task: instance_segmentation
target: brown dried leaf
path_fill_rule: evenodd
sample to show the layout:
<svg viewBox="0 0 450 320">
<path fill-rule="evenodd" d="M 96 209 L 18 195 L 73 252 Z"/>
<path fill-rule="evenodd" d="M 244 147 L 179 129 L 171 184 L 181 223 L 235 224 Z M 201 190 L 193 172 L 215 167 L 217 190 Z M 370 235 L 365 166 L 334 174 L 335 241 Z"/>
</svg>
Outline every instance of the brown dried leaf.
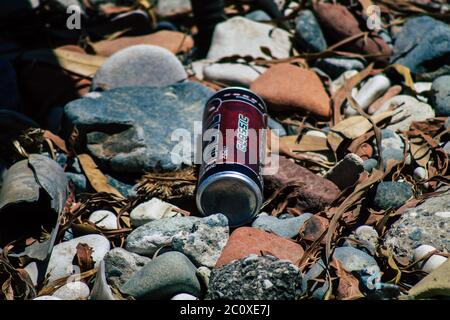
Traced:
<svg viewBox="0 0 450 320">
<path fill-rule="evenodd" d="M 329 149 L 326 138 L 308 135 L 303 135 L 299 143 L 297 143 L 297 135 L 293 135 L 289 136 L 284 136 L 280 138 L 283 144 L 289 147 L 292 152 L 306 152 L 311 151 L 309 152 L 320 151 L 328 151 Z"/>
<path fill-rule="evenodd" d="M 79 160 L 83 170 L 90 183 L 94 189 L 98 192 L 104 192 L 113 194 L 121 198 L 124 198 L 122 194 L 116 189 L 108 184 L 106 176 L 100 171 L 92 158 L 87 154 L 82 154 L 77 156 Z"/>
<path fill-rule="evenodd" d="M 354 300 L 359 299 L 364 297 L 364 296 L 359 289 L 359 282 L 357 278 L 350 273 L 345 270 L 342 265 L 337 259 L 333 258 L 332 264 L 330 265 L 336 269 L 336 274 L 339 279 L 339 282 L 337 290 L 337 294 L 336 298 L 339 300 Z"/>
<path fill-rule="evenodd" d="M 43 137 L 47 139 L 48 139 L 62 151 L 67 154 L 69 153 L 68 151 L 64 140 L 58 136 L 47 130 L 45 130 L 43 134 Z"/>
<path fill-rule="evenodd" d="M 84 243 L 79 243 L 76 248 L 76 254 L 74 258 L 74 264 L 79 266 L 82 273 L 83 272 L 88 271 L 94 268 L 95 263 L 92 257 L 93 249 L 88 245 Z"/>
</svg>

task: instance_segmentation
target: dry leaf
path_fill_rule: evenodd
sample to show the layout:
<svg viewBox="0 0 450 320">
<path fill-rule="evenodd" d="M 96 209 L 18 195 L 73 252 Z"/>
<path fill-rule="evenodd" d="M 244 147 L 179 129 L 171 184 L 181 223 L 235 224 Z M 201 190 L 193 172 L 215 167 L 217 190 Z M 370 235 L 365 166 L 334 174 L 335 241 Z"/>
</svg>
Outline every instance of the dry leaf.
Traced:
<svg viewBox="0 0 450 320">
<path fill-rule="evenodd" d="M 74 258 L 74 264 L 79 266 L 81 272 L 85 272 L 90 270 L 94 268 L 95 263 L 92 257 L 93 249 L 88 245 L 84 243 L 79 243 L 76 248 L 76 254 Z"/>
<path fill-rule="evenodd" d="M 340 300 L 354 300 L 359 299 L 364 297 L 364 296 L 359 289 L 359 280 L 354 276 L 350 273 L 345 270 L 340 262 L 334 257 L 331 264 L 336 270 L 336 274 L 339 279 L 339 282 L 337 290 L 337 294 L 336 298 Z"/>
<path fill-rule="evenodd" d="M 113 194 L 123 199 L 123 195 L 116 189 L 108 184 L 106 176 L 99 170 L 97 166 L 93 160 L 88 154 L 82 154 L 77 156 L 80 163 L 85 174 L 93 188 L 98 192 L 104 192 Z"/>
<path fill-rule="evenodd" d="M 297 139 L 297 135 L 290 136 L 284 136 L 280 138 L 284 145 L 289 147 L 290 151 L 295 152 L 306 152 L 311 151 L 309 152 L 320 151 L 328 151 L 329 149 L 326 138 L 309 135 L 303 135 L 299 143 L 296 143 Z"/>
</svg>

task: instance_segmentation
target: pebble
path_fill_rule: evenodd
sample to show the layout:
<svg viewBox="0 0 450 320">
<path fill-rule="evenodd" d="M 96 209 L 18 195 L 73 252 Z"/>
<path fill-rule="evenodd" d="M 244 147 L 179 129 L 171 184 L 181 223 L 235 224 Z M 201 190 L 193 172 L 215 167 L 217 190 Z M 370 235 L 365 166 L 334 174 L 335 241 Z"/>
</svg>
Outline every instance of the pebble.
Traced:
<svg viewBox="0 0 450 320">
<path fill-rule="evenodd" d="M 28 274 L 34 286 L 37 286 L 38 282 L 39 271 L 36 262 L 32 262 L 25 266 L 24 269 Z"/>
<path fill-rule="evenodd" d="M 147 35 L 130 37 L 121 37 L 116 39 L 100 41 L 92 44 L 93 49 L 101 56 L 108 57 L 123 49 L 136 45 L 152 45 L 164 48 L 175 54 L 188 52 L 193 48 L 194 44 L 192 37 L 183 33 L 174 31 L 164 30 Z"/>
<path fill-rule="evenodd" d="M 322 58 L 317 60 L 315 66 L 329 75 L 332 79 L 336 79 L 342 75 L 346 72 L 351 71 L 362 71 L 365 67 L 364 63 L 357 59 L 345 58 L 338 58 L 330 57 L 328 58 Z"/>
<path fill-rule="evenodd" d="M 75 282 L 70 282 L 64 285 L 58 289 L 53 293 L 53 296 L 58 298 L 62 300 L 85 300 L 89 297 L 90 291 L 88 286 L 83 282 L 77 281 L 73 281 Z"/>
<path fill-rule="evenodd" d="M 245 15 L 245 18 L 258 22 L 259 22 L 269 21 L 273 19 L 264 11 L 262 10 L 255 10 Z"/>
<path fill-rule="evenodd" d="M 401 215 L 399 220 L 393 224 L 386 234 L 384 244 L 391 249 L 396 256 L 402 258 L 406 258 L 413 263 L 414 249 L 423 244 L 430 245 L 443 252 L 450 252 L 450 243 L 447 236 L 450 232 L 450 221 L 449 217 L 442 216 L 440 212 L 450 212 L 450 192 L 447 190 L 439 190 L 445 193 L 426 199 L 422 203 L 415 207 L 407 210 Z"/>
<path fill-rule="evenodd" d="M 114 230 L 118 228 L 117 221 L 117 216 L 113 213 L 107 210 L 97 210 L 90 215 L 88 220 L 94 224 L 98 227 L 107 230 Z"/>
<path fill-rule="evenodd" d="M 406 183 L 400 182 L 382 181 L 376 188 L 375 195 L 373 201 L 374 207 L 378 210 L 386 210 L 391 208 L 395 209 L 401 206 L 409 199 L 413 196 L 413 192 L 411 186 Z"/>
<path fill-rule="evenodd" d="M 389 160 L 395 160 L 400 162 L 404 160 L 404 149 L 405 145 L 401 137 L 396 133 L 390 129 L 382 129 L 381 132 L 382 139 L 381 144 L 383 162 L 386 167 Z"/>
<path fill-rule="evenodd" d="M 379 270 L 378 264 L 375 259 L 371 256 L 363 251 L 348 246 L 346 247 L 340 247 L 336 248 L 333 254 L 333 258 L 335 258 L 341 263 L 343 268 L 348 272 L 358 272 L 362 271 L 367 268 L 378 268 L 378 272 Z"/>
<path fill-rule="evenodd" d="M 323 86 L 322 82 L 315 72 L 307 69 L 301 68 L 285 63 L 281 63 L 273 66 L 260 76 L 251 84 L 250 89 L 263 98 L 267 104 L 270 111 L 298 111 L 309 112 L 315 115 L 326 118 L 330 116 L 330 99 Z M 310 93 L 307 95 L 303 94 L 306 92 Z"/>
<path fill-rule="evenodd" d="M 378 238 L 379 236 L 377 231 L 371 226 L 364 225 L 357 228 L 348 238 L 353 239 L 358 241 L 346 240 L 344 245 L 353 247 L 364 251 L 372 255 L 375 255 L 379 242 Z"/>
<path fill-rule="evenodd" d="M 396 40 L 391 58 L 391 63 L 397 63 L 408 67 L 412 73 L 422 73 L 434 71 L 436 67 L 434 63 L 429 63 L 432 61 L 438 61 L 446 56 L 450 53 L 450 27 L 444 23 L 427 16 L 409 18 L 404 25 L 400 33 L 396 36 Z"/>
<path fill-rule="evenodd" d="M 391 86 L 391 81 L 384 75 L 380 74 L 371 78 L 363 85 L 354 98 L 355 100 L 363 110 L 367 110 L 370 105 L 378 98 L 384 94 Z M 352 115 L 356 115 L 357 111 L 350 107 L 349 111 L 352 110 L 351 113 Z"/>
<path fill-rule="evenodd" d="M 157 257 L 133 274 L 132 277 L 119 289 L 123 293 L 132 296 L 137 299 L 147 299 L 151 300 L 158 299 L 169 299 L 179 293 L 187 293 L 199 297 L 201 293 L 201 287 L 196 275 L 196 269 L 186 256 L 178 252 L 167 252 Z"/>
<path fill-rule="evenodd" d="M 295 21 L 296 25 L 295 30 L 295 34 L 294 39 L 299 43 L 300 47 L 307 51 L 314 52 L 321 52 L 327 50 L 327 44 L 319 24 L 312 11 L 310 10 L 303 10 L 299 12 L 299 13 Z"/>
<path fill-rule="evenodd" d="M 365 160 L 363 163 L 364 170 L 370 173 L 371 173 L 373 169 L 375 169 L 378 164 L 378 163 L 377 159 L 372 158 Z"/>
<path fill-rule="evenodd" d="M 279 28 L 275 28 L 267 24 L 253 21 L 252 20 L 237 16 L 227 20 L 227 21 L 217 24 L 213 36 L 210 49 L 207 55 L 207 59 L 215 60 L 236 55 L 243 56 L 251 56 L 254 58 L 266 58 L 270 59 L 271 57 L 262 51 L 260 47 L 265 47 L 269 49 L 272 56 L 279 59 L 288 58 L 291 47 L 290 34 L 286 31 Z"/>
<path fill-rule="evenodd" d="M 105 262 L 106 261 L 102 260 L 97 271 L 91 293 L 90 292 L 89 300 L 104 300 L 111 301 L 118 300 L 114 295 L 107 281 L 106 272 Z"/>
<path fill-rule="evenodd" d="M 299 232 L 301 239 L 313 242 L 319 239 L 325 231 L 329 226 L 329 222 L 327 218 L 321 217 L 318 213 L 306 221 L 301 228 Z M 322 238 L 321 242 L 323 245 L 326 241 Z"/>
<path fill-rule="evenodd" d="M 183 301 L 192 300 L 199 300 L 198 298 L 190 294 L 185 293 L 181 293 L 172 297 L 171 300 L 179 300 Z"/>
<path fill-rule="evenodd" d="M 183 231 L 175 235 L 172 240 L 172 248 L 184 254 L 195 264 L 199 266 L 214 267 L 228 241 L 229 235 L 228 218 L 222 214 L 215 214 L 206 217 L 198 221 L 193 224 L 192 230 L 188 231 Z"/>
<path fill-rule="evenodd" d="M 186 13 L 192 10 L 190 0 L 164 0 L 162 1 L 157 1 L 156 10 L 157 15 L 162 18 L 172 17 L 178 15 L 185 13 Z"/>
<path fill-rule="evenodd" d="M 210 283 L 206 297 L 207 300 L 225 299 L 242 300 L 295 300 L 299 298 L 301 294 L 301 282 L 302 278 L 301 273 L 298 268 L 288 261 L 281 260 L 269 255 L 264 256 L 250 255 L 249 256 L 233 262 L 220 268 L 217 268 L 212 271 Z"/>
<path fill-rule="evenodd" d="M 66 242 L 61 243 L 54 246 L 50 257 L 46 275 L 50 283 L 61 278 L 74 274 L 76 270 L 73 264 L 73 260 L 76 253 L 76 246 L 81 243 L 89 245 L 93 250 L 92 257 L 95 262 L 95 267 L 98 267 L 99 263 L 110 249 L 110 243 L 108 239 L 100 235 L 93 234 L 79 237 Z"/>
<path fill-rule="evenodd" d="M 174 236 L 184 231 L 189 233 L 193 229 L 194 223 L 201 220 L 201 218 L 190 216 L 186 217 L 181 217 L 165 218 L 152 221 L 133 230 L 127 237 L 125 249 L 138 254 L 147 256 L 151 256 L 161 247 L 171 245 Z"/>
<path fill-rule="evenodd" d="M 87 148 L 93 157 L 108 166 L 111 170 L 120 174 L 139 173 L 153 170 L 156 166 L 166 170 L 173 170 L 180 168 L 182 164 L 190 165 L 193 161 L 192 152 L 185 155 L 173 151 L 175 146 L 185 143 L 191 143 L 190 148 L 193 149 L 193 142 L 184 140 L 183 134 L 189 133 L 193 134 L 195 121 L 201 121 L 201 111 L 204 105 L 213 92 L 201 84 L 192 82 L 187 82 L 162 88 L 140 87 L 117 88 L 85 97 L 71 102 L 65 108 L 65 116 L 69 123 L 65 128 L 70 128 L 74 125 L 87 135 Z M 102 125 L 116 128 L 116 133 L 101 132 Z M 180 132 L 180 137 L 174 137 L 175 141 L 170 140 L 172 135 L 177 128 Z M 97 129 L 92 129 L 94 123 Z"/>
<path fill-rule="evenodd" d="M 179 209 L 171 204 L 161 200 L 157 198 L 153 198 L 150 200 L 140 204 L 133 209 L 130 214 L 130 217 L 132 225 L 137 227 L 145 224 L 152 221 L 157 220 L 164 218 L 169 218 L 182 215 L 172 209 Z"/>
<path fill-rule="evenodd" d="M 316 130 L 310 130 L 308 131 L 307 131 L 305 135 L 318 137 L 327 139 L 327 135 L 324 132 Z"/>
<path fill-rule="evenodd" d="M 424 261 L 422 261 L 419 265 L 421 270 L 427 273 L 430 273 L 444 263 L 447 259 L 448 258 L 435 254 L 430 257 Z M 416 261 L 422 258 L 431 252 L 436 250 L 433 246 L 427 245 L 422 245 L 414 249 L 414 260 Z"/>
<path fill-rule="evenodd" d="M 40 296 L 33 299 L 34 300 L 63 300 L 61 299 L 53 296 L 43 295 L 45 296 Z"/>
<path fill-rule="evenodd" d="M 236 63 L 214 63 L 204 67 L 203 71 L 203 75 L 205 80 L 216 81 L 232 86 L 250 87 L 250 84 L 255 80 L 263 73 L 265 72 L 266 68 L 261 67 L 257 66 L 253 66 Z"/>
<path fill-rule="evenodd" d="M 204 288 L 208 288 L 211 274 L 211 269 L 208 268 L 204 266 L 202 266 L 197 269 L 196 274 L 199 280 Z"/>
<path fill-rule="evenodd" d="M 281 237 L 290 239 L 291 238 L 295 238 L 298 234 L 301 226 L 313 215 L 309 213 L 305 213 L 296 217 L 285 219 L 280 219 L 276 217 L 265 214 L 260 214 L 256 220 L 252 223 L 252 227 L 258 229 L 273 233 Z"/>
<path fill-rule="evenodd" d="M 428 173 L 426 169 L 422 167 L 418 167 L 414 169 L 413 176 L 416 181 L 420 181 L 424 180 L 428 178 Z"/>
<path fill-rule="evenodd" d="M 331 41 L 337 42 L 359 34 L 363 31 L 359 28 L 359 23 L 347 7 L 339 4 L 334 4 L 321 2 L 313 4 L 314 11 L 325 33 Z M 376 61 L 385 62 L 391 54 L 391 50 L 389 46 L 382 38 L 377 35 L 371 35 L 371 36 L 362 38 L 362 37 L 343 46 L 342 49 L 374 55 L 380 55 L 374 58 Z"/>
<path fill-rule="evenodd" d="M 289 240 L 273 234 L 250 227 L 240 227 L 232 233 L 219 259 L 216 264 L 216 267 L 220 267 L 229 263 L 234 260 L 240 259 L 251 254 L 261 255 L 261 252 L 266 252 L 280 259 L 287 259 L 294 263 L 295 263 L 303 256 L 304 250 L 300 245 Z"/>
<path fill-rule="evenodd" d="M 106 254 L 104 258 L 105 266 L 105 271 L 108 282 L 114 286 L 114 287 L 119 288 L 126 282 L 130 279 L 133 273 L 139 270 L 147 263 L 151 261 L 151 259 L 147 257 L 141 256 L 137 254 L 129 252 L 122 248 L 114 248 Z"/>
<path fill-rule="evenodd" d="M 348 187 L 352 186 L 359 180 L 360 174 L 364 171 L 363 162 L 364 162 L 357 154 L 349 153 L 332 168 L 326 173 L 324 177 L 330 180 L 342 190 Z"/>
<path fill-rule="evenodd" d="M 107 59 L 97 71 L 92 82 L 92 91 L 98 88 L 103 89 L 109 89 L 121 87 L 141 86 L 162 87 L 176 83 L 186 79 L 187 75 L 181 63 L 173 53 L 166 49 L 158 46 L 141 44 L 128 47 L 117 52 Z"/>
<path fill-rule="evenodd" d="M 433 81 L 431 89 L 434 93 L 430 100 L 430 104 L 433 106 L 437 116 L 450 116 L 450 75 L 448 75 L 439 77 Z"/>
<path fill-rule="evenodd" d="M 403 131 L 407 131 L 409 128 L 412 122 L 423 121 L 429 118 L 435 117 L 435 113 L 431 106 L 425 103 L 421 102 L 414 98 L 410 96 L 404 95 L 398 95 L 386 101 L 384 105 L 374 113 L 377 114 L 386 111 L 392 106 L 398 107 L 397 109 L 403 110 L 397 114 L 393 116 L 391 122 L 398 122 L 394 124 L 390 124 L 386 127 L 394 131 L 398 130 Z M 400 119 L 404 119 L 400 121 Z"/>
<path fill-rule="evenodd" d="M 334 183 L 329 180 L 319 176 L 313 173 L 307 169 L 286 158 L 281 155 L 278 159 L 279 169 L 274 175 L 268 175 L 264 176 L 265 188 L 270 191 L 274 191 L 283 186 L 294 181 L 303 184 L 297 190 L 296 206 L 305 212 L 322 210 L 325 206 L 329 204 L 339 195 L 340 191 L 338 187 Z"/>
</svg>

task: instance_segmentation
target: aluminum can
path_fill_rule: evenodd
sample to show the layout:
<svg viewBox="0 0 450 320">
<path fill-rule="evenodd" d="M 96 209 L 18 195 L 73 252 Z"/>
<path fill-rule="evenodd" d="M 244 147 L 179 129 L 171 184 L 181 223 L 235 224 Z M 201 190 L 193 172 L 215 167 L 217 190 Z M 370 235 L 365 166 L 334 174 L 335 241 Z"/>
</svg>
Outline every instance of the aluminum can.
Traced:
<svg viewBox="0 0 450 320">
<path fill-rule="evenodd" d="M 221 213 L 228 217 L 230 227 L 236 227 L 248 223 L 259 213 L 263 200 L 263 183 L 262 172 L 266 151 L 267 119 L 267 109 L 263 100 L 254 93 L 247 89 L 238 87 L 229 87 L 218 92 L 209 99 L 205 106 L 202 123 L 202 160 L 197 188 L 196 201 L 199 211 L 204 215 Z"/>
</svg>

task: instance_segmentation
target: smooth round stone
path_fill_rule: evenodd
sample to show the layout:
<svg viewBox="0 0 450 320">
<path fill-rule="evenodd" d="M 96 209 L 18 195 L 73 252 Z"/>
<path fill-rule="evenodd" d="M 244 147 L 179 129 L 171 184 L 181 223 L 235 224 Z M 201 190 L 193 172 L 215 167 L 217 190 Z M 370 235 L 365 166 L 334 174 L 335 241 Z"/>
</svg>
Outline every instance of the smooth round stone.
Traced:
<svg viewBox="0 0 450 320">
<path fill-rule="evenodd" d="M 342 74 L 347 71 L 353 70 L 360 71 L 364 69 L 364 63 L 357 59 L 337 58 L 330 57 L 330 58 L 319 59 L 316 63 L 315 66 L 323 71 L 329 75 L 332 79 L 336 79 Z"/>
<path fill-rule="evenodd" d="M 261 10 L 255 10 L 245 15 L 245 18 L 255 21 L 259 22 L 268 21 L 272 20 L 272 19 L 265 11 Z"/>
<path fill-rule="evenodd" d="M 157 198 L 153 198 L 146 202 L 140 204 L 131 211 L 130 216 L 131 222 L 133 226 L 140 226 L 145 224 L 151 221 L 158 220 L 164 218 L 168 218 L 176 216 L 180 216 L 181 214 L 173 210 L 178 207 L 172 205 Z"/>
<path fill-rule="evenodd" d="M 199 300 L 198 298 L 192 295 L 185 293 L 180 293 L 171 298 L 171 300 L 179 300 L 183 301 L 194 300 Z"/>
<path fill-rule="evenodd" d="M 81 243 L 89 245 L 93 250 L 92 257 L 95 263 L 95 267 L 98 267 L 98 265 L 105 255 L 110 249 L 110 241 L 105 237 L 100 235 L 92 234 L 79 237 L 66 242 L 61 243 L 54 246 L 49 262 L 46 275 L 50 283 L 61 278 L 74 274 L 77 270 L 73 264 L 73 259 L 77 251 L 76 246 Z"/>
<path fill-rule="evenodd" d="M 391 59 L 391 63 L 397 63 L 408 67 L 412 73 L 424 73 L 435 70 L 436 66 L 430 61 L 438 61 L 448 56 L 450 52 L 450 27 L 445 23 L 427 16 L 421 16 L 408 19 L 402 28 L 401 32 L 397 35 Z"/>
<path fill-rule="evenodd" d="M 45 295 L 44 296 L 40 296 L 33 299 L 34 300 L 63 300 L 57 297 Z"/>
<path fill-rule="evenodd" d="M 255 58 L 265 58 L 270 59 L 271 57 L 260 49 L 264 47 L 269 49 L 273 57 L 278 58 L 288 58 L 292 45 L 290 39 L 290 34 L 285 30 L 266 24 L 253 21 L 252 20 L 237 16 L 218 24 L 215 29 L 212 39 L 210 49 L 207 55 L 207 59 L 215 60 L 236 55 L 243 56 L 251 56 Z"/>
<path fill-rule="evenodd" d="M 98 210 L 94 212 L 89 216 L 88 220 L 97 226 L 97 227 L 102 228 L 106 230 L 114 230 L 118 228 L 117 221 L 117 216 L 113 213 L 107 210 Z"/>
<path fill-rule="evenodd" d="M 369 79 L 361 88 L 356 95 L 355 99 L 363 110 L 366 110 L 370 105 L 372 103 L 378 98 L 384 94 L 389 88 L 391 84 L 391 80 L 384 75 L 380 74 Z"/>
<path fill-rule="evenodd" d="M 324 132 L 316 130 L 310 130 L 308 131 L 307 131 L 305 135 L 318 137 L 327 139 L 327 135 Z"/>
<path fill-rule="evenodd" d="M 24 269 L 28 274 L 34 286 L 37 286 L 39 271 L 36 262 L 32 262 L 25 266 Z"/>
<path fill-rule="evenodd" d="M 370 173 L 371 173 L 373 169 L 375 169 L 378 163 L 379 162 L 375 159 L 372 158 L 365 160 L 363 163 L 364 170 Z"/>
<path fill-rule="evenodd" d="M 413 175 L 414 179 L 417 181 L 421 181 L 427 179 L 428 175 L 428 173 L 426 169 L 422 167 L 418 167 L 414 170 Z"/>
<path fill-rule="evenodd" d="M 64 285 L 58 289 L 53 293 L 53 296 L 58 298 L 62 300 L 84 300 L 88 298 L 90 293 L 89 287 L 83 282 L 76 281 L 74 282 L 70 282 Z"/>
<path fill-rule="evenodd" d="M 404 157 L 404 143 L 401 137 L 396 133 L 390 129 L 385 129 L 381 130 L 382 140 L 381 144 L 383 161 L 384 165 L 386 165 L 389 159 L 390 160 L 403 161 Z"/>
<path fill-rule="evenodd" d="M 373 202 L 376 209 L 381 210 L 386 210 L 390 208 L 397 208 L 401 206 L 409 199 L 413 196 L 413 193 L 410 185 L 406 183 L 385 181 L 378 184 L 376 188 L 375 195 Z"/>
<path fill-rule="evenodd" d="M 266 69 L 262 67 L 256 66 L 250 66 L 237 63 L 217 63 L 206 66 L 203 70 L 204 79 L 209 80 L 221 82 L 231 86 L 238 86 L 249 87 L 251 83 L 259 77 Z"/>
<path fill-rule="evenodd" d="M 109 57 L 98 70 L 95 75 L 92 82 L 92 89 L 100 88 L 107 89 L 122 87 L 141 86 L 161 87 L 174 84 L 186 79 L 187 75 L 181 63 L 173 53 L 166 49 L 158 46 L 148 45 L 136 45 L 121 50 Z"/>
<path fill-rule="evenodd" d="M 295 33 L 294 38 L 302 48 L 308 51 L 313 52 L 321 52 L 327 49 L 327 44 L 323 34 L 319 23 L 311 10 L 303 10 L 299 12 L 299 13 L 295 21 L 296 22 Z"/>
<path fill-rule="evenodd" d="M 365 251 L 371 254 L 374 254 L 379 243 L 378 238 L 378 234 L 376 230 L 370 226 L 364 225 L 357 228 L 351 236 L 350 234 L 350 239 L 354 239 L 358 241 L 347 240 L 344 244 L 345 246 L 349 246 L 357 248 Z"/>
<path fill-rule="evenodd" d="M 447 260 L 447 258 L 439 255 L 434 254 L 425 261 L 420 264 L 420 269 L 425 272 L 430 273 L 434 270 L 436 269 Z M 415 249 L 414 250 L 414 260 L 418 260 L 422 258 L 431 252 L 436 250 L 437 249 L 432 246 L 428 245 L 422 245 Z"/>
<path fill-rule="evenodd" d="M 433 81 L 431 89 L 435 91 L 434 95 L 430 99 L 430 103 L 434 108 L 437 116 L 450 116 L 450 75 L 442 76 L 438 78 Z"/>
<path fill-rule="evenodd" d="M 279 236 L 286 238 L 293 238 L 297 236 L 301 227 L 308 219 L 312 217 L 312 214 L 308 213 L 305 213 L 301 215 L 293 218 L 285 219 L 280 219 L 276 217 L 272 216 L 265 215 L 261 215 L 252 223 L 252 227 L 266 231 L 271 232 Z"/>
<path fill-rule="evenodd" d="M 133 274 L 131 278 L 120 288 L 121 292 L 132 296 L 138 299 L 169 299 L 179 293 L 187 293 L 198 297 L 201 293 L 201 287 L 196 275 L 196 269 L 186 256 L 178 252 L 169 252 L 161 255 L 145 265 L 143 268 Z"/>
<path fill-rule="evenodd" d="M 135 253 L 129 252 L 122 248 L 114 248 L 106 254 L 104 258 L 105 266 L 105 271 L 108 282 L 117 288 L 120 288 L 124 283 L 130 279 L 133 273 L 139 270 L 147 263 L 151 261 L 150 258 L 141 256 Z"/>
</svg>

